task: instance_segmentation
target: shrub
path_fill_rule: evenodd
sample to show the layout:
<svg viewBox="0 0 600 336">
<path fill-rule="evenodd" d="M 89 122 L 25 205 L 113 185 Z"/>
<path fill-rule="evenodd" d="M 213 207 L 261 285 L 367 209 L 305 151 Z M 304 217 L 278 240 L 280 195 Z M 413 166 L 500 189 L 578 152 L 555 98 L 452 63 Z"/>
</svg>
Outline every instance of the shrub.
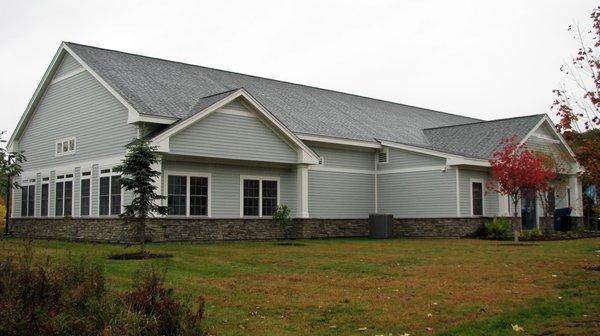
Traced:
<svg viewBox="0 0 600 336">
<path fill-rule="evenodd" d="M 284 227 L 289 225 L 291 222 L 290 210 L 288 206 L 284 204 L 280 204 L 277 208 L 273 215 L 273 220 L 278 224 Z"/>
<path fill-rule="evenodd" d="M 75 260 L 70 259 L 59 264 L 52 264 L 48 257 L 43 263 L 34 261 L 32 249 L 28 246 L 23 253 L 0 260 L 0 331 L 0 335 L 116 335 L 121 336 L 132 335 L 202 335 L 199 325 L 204 313 L 204 301 L 199 297 L 196 310 L 186 301 L 176 299 L 172 289 L 166 287 L 163 280 L 156 271 L 138 272 L 133 291 L 115 294 L 105 291 L 104 271 L 102 267 L 85 259 Z"/>
<path fill-rule="evenodd" d="M 503 218 L 494 218 L 493 220 L 485 225 L 488 236 L 495 239 L 502 239 L 508 237 L 509 233 L 511 230 L 511 223 L 509 219 Z"/>
<path fill-rule="evenodd" d="M 537 228 L 533 228 L 535 229 L 527 230 L 523 230 L 519 232 L 519 238 L 523 239 L 524 240 L 535 240 L 541 237 L 542 236 L 542 232 Z"/>
</svg>

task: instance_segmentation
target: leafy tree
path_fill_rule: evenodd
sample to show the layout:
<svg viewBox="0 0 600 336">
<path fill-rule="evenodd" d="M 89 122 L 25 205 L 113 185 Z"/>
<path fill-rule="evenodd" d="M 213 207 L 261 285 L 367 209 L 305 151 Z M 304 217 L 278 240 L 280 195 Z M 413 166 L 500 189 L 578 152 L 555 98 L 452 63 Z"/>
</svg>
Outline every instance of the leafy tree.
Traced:
<svg viewBox="0 0 600 336">
<path fill-rule="evenodd" d="M 22 169 L 21 164 L 27 160 L 22 151 L 13 151 L 9 152 L 5 147 L 6 141 L 3 139 L 4 131 L 0 132 L 0 192 L 7 201 L 6 208 L 6 215 L 10 210 L 9 198 L 10 188 L 21 188 L 18 182 L 14 181 L 14 177 L 21 175 Z M 6 233 L 8 233 L 8 225 L 5 228 Z"/>
<path fill-rule="evenodd" d="M 289 208 L 286 204 L 282 204 L 277 207 L 277 208 L 275 212 L 273 213 L 272 217 L 275 223 L 279 224 L 282 228 L 284 232 L 284 238 L 288 239 L 288 236 L 286 232 L 286 228 L 291 224 L 291 218 L 290 213 L 291 213 Z"/>
<path fill-rule="evenodd" d="M 524 195 L 530 192 L 547 191 L 550 186 L 550 181 L 555 178 L 555 172 L 545 167 L 541 159 L 531 150 L 524 144 L 517 142 L 515 136 L 503 140 L 503 148 L 494 154 L 492 159 L 490 160 L 492 177 L 487 186 L 490 189 L 500 194 L 510 197 L 514 207 L 514 211 L 513 215 L 514 219 L 513 228 L 514 240 L 518 243 L 518 233 L 521 229 L 520 223 L 517 219 L 518 215 L 518 203 Z"/>
<path fill-rule="evenodd" d="M 115 169 L 123 174 L 120 180 L 124 190 L 133 191 L 133 198 L 130 204 L 125 206 L 124 213 L 120 215 L 127 220 L 133 220 L 136 222 L 135 229 L 139 241 L 141 254 L 145 254 L 146 228 L 146 222 L 148 217 L 154 214 L 167 214 L 167 207 L 158 205 L 158 201 L 164 199 L 164 197 L 156 193 L 157 187 L 154 183 L 155 179 L 162 174 L 158 171 L 154 170 L 152 166 L 158 162 L 157 147 L 151 146 L 149 140 L 144 138 L 136 138 L 131 143 L 126 146 L 127 150 L 127 154 L 120 165 Z"/>
</svg>

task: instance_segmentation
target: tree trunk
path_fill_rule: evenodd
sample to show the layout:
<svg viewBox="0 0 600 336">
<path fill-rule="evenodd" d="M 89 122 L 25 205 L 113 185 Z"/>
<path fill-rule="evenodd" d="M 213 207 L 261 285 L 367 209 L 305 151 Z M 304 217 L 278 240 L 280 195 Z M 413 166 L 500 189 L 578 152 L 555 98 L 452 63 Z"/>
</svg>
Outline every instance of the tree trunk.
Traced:
<svg viewBox="0 0 600 336">
<path fill-rule="evenodd" d="M 141 219 L 140 217 L 139 231 L 140 247 L 140 251 L 141 253 L 145 253 L 145 233 L 146 231 L 145 224 L 146 219 L 142 217 Z"/>
<path fill-rule="evenodd" d="M 514 243 L 518 243 L 519 241 L 518 232 L 519 234 L 518 226 L 520 226 L 518 220 L 518 212 L 517 208 L 518 204 L 518 199 L 514 197 L 513 202 L 514 207 L 513 218 L 513 239 Z"/>
</svg>

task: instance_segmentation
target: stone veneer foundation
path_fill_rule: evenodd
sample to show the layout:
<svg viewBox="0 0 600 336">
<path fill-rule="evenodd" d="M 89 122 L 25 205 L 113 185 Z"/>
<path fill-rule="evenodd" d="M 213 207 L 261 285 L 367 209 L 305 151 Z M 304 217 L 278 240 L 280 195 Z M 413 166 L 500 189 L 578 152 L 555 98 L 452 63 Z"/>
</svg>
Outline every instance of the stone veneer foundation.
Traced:
<svg viewBox="0 0 600 336">
<path fill-rule="evenodd" d="M 213 241 L 236 240 L 264 240 L 288 238 L 298 239 L 346 237 L 368 237 L 369 233 L 368 219 L 294 219 L 291 225 L 285 229 L 275 223 L 270 219 L 212 219 L 156 218 L 147 221 L 147 235 L 149 241 L 157 242 L 178 241 Z M 135 240 L 132 223 L 125 224 L 122 219 L 114 218 L 15 218 L 10 221 L 9 228 L 12 236 L 23 237 L 51 239 L 127 243 Z M 484 224 L 491 218 L 395 218 L 393 231 L 395 237 L 461 237 L 474 236 L 482 231 Z"/>
</svg>

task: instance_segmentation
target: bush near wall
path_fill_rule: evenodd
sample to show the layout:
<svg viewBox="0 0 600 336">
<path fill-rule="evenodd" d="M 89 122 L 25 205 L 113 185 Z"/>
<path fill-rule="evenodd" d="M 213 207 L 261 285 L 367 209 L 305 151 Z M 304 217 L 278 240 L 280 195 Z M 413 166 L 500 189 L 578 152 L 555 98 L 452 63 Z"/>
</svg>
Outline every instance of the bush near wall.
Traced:
<svg viewBox="0 0 600 336">
<path fill-rule="evenodd" d="M 4 232 L 6 216 L 6 212 L 7 210 L 5 200 L 2 198 L 0 198 L 0 234 L 1 236 Z"/>
<path fill-rule="evenodd" d="M 35 262 L 29 246 L 24 253 L 0 260 L 0 331 L 0 335 L 113 335 L 123 336 L 132 335 L 203 335 L 200 326 L 204 311 L 203 299 L 199 297 L 193 308 L 191 303 L 176 299 L 172 289 L 166 287 L 160 272 L 153 268 L 137 273 L 134 289 L 123 293 L 110 293 L 105 290 L 104 270 L 101 266 L 82 259 L 54 264 L 48 259 L 44 262 Z"/>
</svg>

